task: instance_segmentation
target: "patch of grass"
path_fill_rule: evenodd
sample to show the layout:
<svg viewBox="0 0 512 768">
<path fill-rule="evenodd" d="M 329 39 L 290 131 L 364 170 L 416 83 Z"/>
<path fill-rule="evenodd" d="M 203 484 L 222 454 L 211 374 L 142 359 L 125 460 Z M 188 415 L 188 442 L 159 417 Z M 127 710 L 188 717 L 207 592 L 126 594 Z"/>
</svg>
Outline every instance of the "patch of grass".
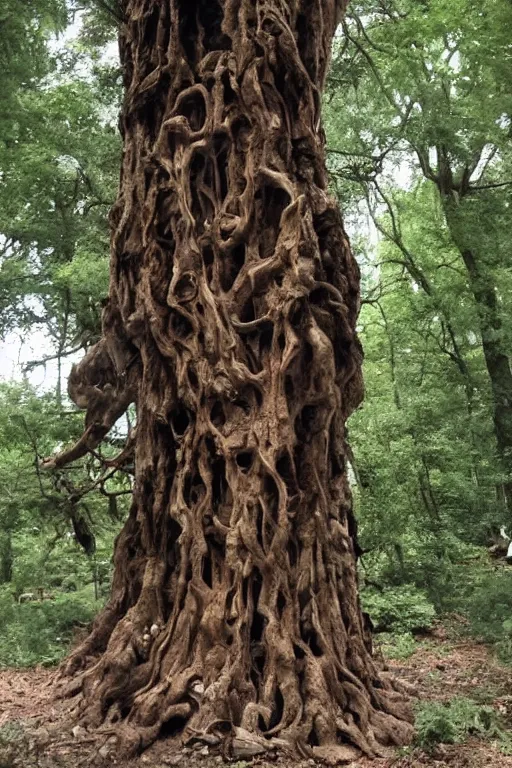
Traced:
<svg viewBox="0 0 512 768">
<path fill-rule="evenodd" d="M 439 743 L 452 744 L 459 744 L 464 742 L 470 734 L 485 739 L 502 739 L 505 735 L 498 715 L 492 707 L 479 704 L 469 698 L 455 698 L 448 703 L 434 702 L 423 702 L 418 705 L 416 713 L 416 744 L 428 752 Z"/>
<path fill-rule="evenodd" d="M 16 603 L 8 592 L 0 593 L 0 667 L 26 667 L 38 664 L 51 665 L 58 663 L 66 653 L 76 627 L 87 625 L 93 620 L 100 606 L 93 598 L 88 589 L 83 591 L 59 595 L 53 600 L 29 602 L 20 604 Z"/>
<path fill-rule="evenodd" d="M 384 655 L 388 658 L 398 660 L 404 660 L 412 656 L 418 648 L 418 644 L 411 633 L 403 633 L 399 634 L 391 633 L 381 633 L 374 639 L 379 643 Z"/>
<path fill-rule="evenodd" d="M 17 722 L 9 722 L 0 727 L 0 746 L 5 746 L 10 744 L 13 742 L 17 742 L 25 738 L 25 732 L 23 726 Z"/>
<path fill-rule="evenodd" d="M 25 751 L 28 743 L 27 737 L 24 728 L 20 723 L 13 722 L 3 725 L 0 729 L 0 768 L 15 768 L 20 764 L 16 759 L 20 753 Z"/>
<path fill-rule="evenodd" d="M 471 692 L 473 700 L 479 704 L 491 704 L 496 698 L 498 696 L 499 690 L 498 686 L 488 682 L 486 684 L 472 688 Z"/>
<path fill-rule="evenodd" d="M 363 607 L 369 614 L 377 632 L 391 632 L 398 635 L 418 630 L 424 630 L 430 628 L 435 617 L 435 611 L 434 607 L 427 597 L 425 592 L 412 585 L 404 585 L 388 588 L 381 591 L 369 588 L 360 593 Z"/>
<path fill-rule="evenodd" d="M 442 673 L 438 670 L 433 670 L 429 672 L 428 672 L 426 676 L 426 677 L 429 681 L 430 682 L 435 684 L 440 682 L 442 678 Z"/>
</svg>

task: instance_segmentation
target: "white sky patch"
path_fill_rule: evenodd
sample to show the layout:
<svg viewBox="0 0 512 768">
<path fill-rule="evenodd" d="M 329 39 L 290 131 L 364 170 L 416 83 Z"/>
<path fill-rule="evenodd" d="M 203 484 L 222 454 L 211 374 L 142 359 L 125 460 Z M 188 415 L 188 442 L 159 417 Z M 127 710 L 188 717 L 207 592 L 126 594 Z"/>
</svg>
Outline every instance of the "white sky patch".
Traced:
<svg viewBox="0 0 512 768">
<path fill-rule="evenodd" d="M 52 355 L 53 347 L 46 333 L 40 329 L 32 329 L 28 337 L 18 331 L 10 332 L 0 343 L 0 381 L 7 381 L 13 380 L 20 381 L 26 376 L 32 385 L 46 390 L 55 389 L 58 381 L 58 366 L 56 360 L 51 360 L 30 370 L 25 370 L 28 364 L 46 357 Z M 63 358 L 61 368 L 62 384 L 66 381 L 73 363 L 81 357 L 77 354 L 74 358 L 70 357 Z"/>
<path fill-rule="evenodd" d="M 77 38 L 81 28 L 84 11 L 79 10 L 74 13 L 73 21 L 68 25 L 64 31 L 49 41 L 48 45 L 50 52 L 57 53 L 65 49 L 67 45 Z"/>
</svg>

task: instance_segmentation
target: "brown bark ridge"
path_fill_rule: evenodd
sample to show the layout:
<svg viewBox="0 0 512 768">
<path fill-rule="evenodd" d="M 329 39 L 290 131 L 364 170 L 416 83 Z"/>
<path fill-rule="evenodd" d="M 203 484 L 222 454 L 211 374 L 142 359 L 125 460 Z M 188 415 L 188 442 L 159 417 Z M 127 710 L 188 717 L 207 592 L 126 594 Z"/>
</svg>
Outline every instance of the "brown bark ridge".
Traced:
<svg viewBox="0 0 512 768">
<path fill-rule="evenodd" d="M 131 515 L 116 544 L 113 591 L 89 638 L 70 656 L 62 672 L 73 677 L 64 692 L 77 695 L 77 712 L 92 727 L 115 724 L 127 750 L 141 750 L 163 733 L 223 742 L 240 756 L 280 747 L 338 761 L 379 754 L 384 745 L 405 743 L 412 734 L 408 707 L 401 692 L 377 673 L 364 629 L 357 593 L 355 525 L 345 467 L 345 420 L 362 399 L 361 352 L 354 330 L 359 306 L 359 276 L 336 205 L 326 193 L 320 98 L 340 7 L 332 0 L 128 0 L 119 40 L 127 94 L 121 118 L 124 149 L 119 196 L 111 214 L 112 238 L 110 297 L 104 320 L 104 338 L 73 376 L 69 392 L 89 408 L 87 450 L 129 400 L 136 401 L 135 486 Z"/>
</svg>

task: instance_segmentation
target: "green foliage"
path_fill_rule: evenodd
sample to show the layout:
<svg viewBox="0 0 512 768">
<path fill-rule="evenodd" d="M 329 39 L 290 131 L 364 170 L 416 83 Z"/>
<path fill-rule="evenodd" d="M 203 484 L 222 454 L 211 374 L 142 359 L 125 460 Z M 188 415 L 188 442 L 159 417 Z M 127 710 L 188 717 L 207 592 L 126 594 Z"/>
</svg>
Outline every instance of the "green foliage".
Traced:
<svg viewBox="0 0 512 768">
<path fill-rule="evenodd" d="M 17 741 L 23 738 L 24 734 L 23 726 L 19 722 L 13 721 L 15 722 L 9 722 L 0 727 L 0 747 L 5 746 L 14 741 Z"/>
<path fill-rule="evenodd" d="M 366 403 L 349 423 L 359 481 L 357 496 L 363 546 L 369 553 L 368 561 L 384 570 L 383 581 L 412 582 L 425 589 L 439 610 L 450 604 L 454 573 L 467 545 L 481 544 L 507 519 L 499 489 L 505 473 L 497 464 L 492 394 L 482 342 L 488 310 L 478 305 L 478 292 L 470 288 L 463 250 L 471 248 L 486 286 L 498 289 L 502 318 L 491 333 L 505 357 L 511 354 L 510 317 L 512 292 L 509 250 L 512 220 L 509 194 L 512 181 L 510 143 L 511 94 L 504 84 L 511 79 L 510 57 L 503 55 L 507 25 L 512 23 L 510 3 L 501 0 L 477 6 L 468 0 L 434 0 L 427 5 L 408 0 L 392 0 L 384 7 L 367 0 L 351 4 L 335 53 L 325 105 L 332 184 L 357 235 L 355 242 L 362 269 L 365 301 L 360 319 L 360 332 L 365 350 Z M 360 247 L 364 214 L 371 216 L 374 243 Z"/>
<path fill-rule="evenodd" d="M 499 655 L 503 660 L 510 664 L 512 663 L 512 595 L 511 582 L 512 576 L 509 570 L 505 568 L 501 568 L 485 575 L 475 583 L 467 599 L 466 608 L 470 621 L 471 631 L 478 637 L 489 643 L 494 644 Z"/>
<path fill-rule="evenodd" d="M 382 633 L 377 636 L 376 641 L 379 647 L 388 659 L 405 660 L 412 656 L 419 647 L 414 637 L 411 632 L 399 633 Z"/>
<path fill-rule="evenodd" d="M 361 597 L 363 607 L 369 614 L 377 632 L 389 631 L 399 634 L 429 628 L 432 624 L 435 614 L 435 609 L 423 592 L 410 585 L 402 585 L 404 586 L 387 588 L 382 591 L 370 588 L 363 591 Z"/>
<path fill-rule="evenodd" d="M 20 762 L 16 759 L 20 751 L 27 752 L 29 745 L 29 740 L 24 725 L 17 721 L 12 721 L 0 726 L 0 768 L 17 768 Z"/>
<path fill-rule="evenodd" d="M 8 130 L 0 130 L 0 136 L 7 141 L 11 138 L 11 130 L 16 119 L 23 119 L 23 114 L 19 107 L 18 96 L 20 88 L 30 89 L 51 70 L 52 64 L 47 44 L 51 34 L 62 31 L 67 21 L 66 5 L 64 0 L 33 0 L 29 3 L 20 3 L 15 0 L 2 0 L 0 11 L 0 66 L 2 73 L 0 84 L 0 126 Z"/>
<path fill-rule="evenodd" d="M 470 734 L 482 738 L 491 738 L 501 735 L 500 721 L 493 707 L 478 704 L 467 698 L 455 698 L 448 703 L 432 702 L 421 703 L 417 708 L 415 724 L 417 744 L 426 750 L 431 750 L 437 743 L 456 744 L 463 743 Z"/>
<path fill-rule="evenodd" d="M 49 600 L 21 603 L 15 602 L 11 593 L 5 587 L 0 593 L 0 667 L 14 666 L 21 667 L 37 664 L 55 664 L 65 655 L 76 628 L 90 625 L 101 604 L 94 600 L 94 595 L 90 586 L 78 592 L 66 595 L 59 595 L 53 600 Z"/>
<path fill-rule="evenodd" d="M 5 115 L 0 111 L 0 334 L 37 328 L 47 339 L 46 349 L 38 361 L 54 356 L 60 361 L 95 342 L 100 330 L 100 309 L 107 292 L 109 245 L 107 215 L 114 198 L 120 164 L 120 142 L 115 125 L 120 98 L 119 69 L 108 61 L 104 62 L 99 41 L 86 40 L 86 26 L 81 39 L 62 43 L 55 35 L 64 28 L 73 4 L 57 0 L 39 0 L 21 4 L 24 10 L 19 14 L 18 3 L 8 0 L 4 15 L 0 10 L 0 64 L 5 55 L 7 72 L 12 75 L 0 84 L 0 102 L 7 107 Z M 98 33 L 101 21 L 93 4 L 83 20 L 95 20 Z M 4 30 L 9 42 L 3 40 Z"/>
<path fill-rule="evenodd" d="M 67 577 L 74 571 L 79 581 L 83 582 L 86 573 L 91 574 L 91 563 L 76 546 L 73 518 L 82 513 L 95 528 L 98 539 L 96 561 L 110 560 L 113 537 L 126 510 L 125 495 L 121 496 L 117 505 L 118 519 L 111 517 L 109 498 L 97 492 L 89 494 L 88 489 L 93 488 L 98 469 L 94 461 L 86 460 L 80 465 L 66 470 L 64 476 L 41 471 L 39 464 L 42 457 L 53 454 L 57 447 L 80 435 L 82 428 L 82 416 L 73 410 L 62 416 L 62 408 L 51 393 L 39 396 L 33 388 L 25 384 L 0 384 L 0 581 L 13 581 L 20 590 L 46 586 L 48 577 Z M 114 492 L 126 488 L 126 481 L 113 479 L 106 485 L 106 491 Z"/>
</svg>

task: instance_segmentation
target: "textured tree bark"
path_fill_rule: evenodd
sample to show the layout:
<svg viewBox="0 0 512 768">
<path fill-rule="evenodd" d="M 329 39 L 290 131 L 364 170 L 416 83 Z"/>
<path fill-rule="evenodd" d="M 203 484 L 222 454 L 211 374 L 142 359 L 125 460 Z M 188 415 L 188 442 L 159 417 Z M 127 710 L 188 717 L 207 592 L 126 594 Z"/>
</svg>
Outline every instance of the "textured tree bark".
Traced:
<svg viewBox="0 0 512 768">
<path fill-rule="evenodd" d="M 121 121 L 124 151 L 120 192 L 112 213 L 111 293 L 104 318 L 104 340 L 73 373 L 69 393 L 88 410 L 88 431 L 80 451 L 96 443 L 124 403 L 136 400 L 135 489 L 131 515 L 116 544 L 113 595 L 86 642 L 70 656 L 64 671 L 74 676 L 66 693 L 76 693 L 82 718 L 93 726 L 116 721 L 128 749 L 142 749 L 163 732 L 226 739 L 244 752 L 279 745 L 339 760 L 380 753 L 383 745 L 405 743 L 411 736 L 407 703 L 391 682 L 378 677 L 371 655 L 357 596 L 355 525 L 345 467 L 345 419 L 362 399 L 360 348 L 354 332 L 359 305 L 359 276 L 336 206 L 326 193 L 320 97 L 340 8 L 335 0 L 129 0 L 119 41 L 127 91 Z"/>
</svg>

